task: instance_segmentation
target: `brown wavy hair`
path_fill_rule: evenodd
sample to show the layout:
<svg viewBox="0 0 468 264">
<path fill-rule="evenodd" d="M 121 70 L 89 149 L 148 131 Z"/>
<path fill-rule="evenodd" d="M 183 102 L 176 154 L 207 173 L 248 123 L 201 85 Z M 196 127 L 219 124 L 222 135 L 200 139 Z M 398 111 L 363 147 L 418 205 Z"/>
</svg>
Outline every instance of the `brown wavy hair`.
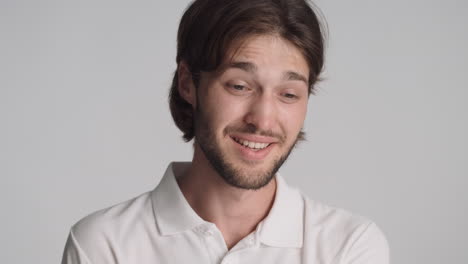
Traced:
<svg viewBox="0 0 468 264">
<path fill-rule="evenodd" d="M 198 87 L 200 72 L 210 72 L 218 69 L 228 51 L 235 44 L 252 36 L 270 34 L 279 36 L 295 45 L 302 53 L 308 64 L 310 70 L 309 83 L 309 94 L 314 93 L 314 86 L 318 80 L 324 64 L 324 27 L 320 21 L 316 7 L 312 8 L 312 4 L 304 0 L 195 0 L 189 6 L 183 15 L 179 26 L 177 38 L 177 52 L 176 61 L 178 66 L 181 61 L 186 62 L 191 73 L 194 84 Z M 188 142 L 194 137 L 193 110 L 192 105 L 183 99 L 178 91 L 178 71 L 176 70 L 173 79 L 169 96 L 169 102 L 171 113 L 176 125 L 183 133 L 183 139 Z"/>
</svg>

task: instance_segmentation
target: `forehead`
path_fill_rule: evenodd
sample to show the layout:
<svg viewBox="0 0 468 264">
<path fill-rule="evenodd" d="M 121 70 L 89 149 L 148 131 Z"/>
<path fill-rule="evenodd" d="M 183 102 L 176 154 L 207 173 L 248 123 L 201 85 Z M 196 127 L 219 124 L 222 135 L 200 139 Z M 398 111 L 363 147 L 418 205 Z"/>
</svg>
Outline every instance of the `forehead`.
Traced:
<svg viewBox="0 0 468 264">
<path fill-rule="evenodd" d="M 301 51 L 295 45 L 281 37 L 276 35 L 257 35 L 246 38 L 241 41 L 234 42 L 228 50 L 222 64 L 227 65 L 235 62 L 244 61 L 253 63 L 260 67 L 264 66 L 284 68 L 295 68 L 287 70 L 296 70 L 307 76 L 309 73 L 309 69 L 307 61 Z"/>
</svg>

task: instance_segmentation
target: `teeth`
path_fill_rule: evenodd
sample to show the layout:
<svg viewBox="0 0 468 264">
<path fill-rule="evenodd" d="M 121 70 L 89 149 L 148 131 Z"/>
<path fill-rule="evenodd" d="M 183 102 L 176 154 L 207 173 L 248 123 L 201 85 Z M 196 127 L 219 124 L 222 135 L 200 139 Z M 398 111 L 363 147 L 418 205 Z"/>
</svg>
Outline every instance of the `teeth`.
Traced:
<svg viewBox="0 0 468 264">
<path fill-rule="evenodd" d="M 235 141 L 241 144 L 246 147 L 250 147 L 249 148 L 258 150 L 261 149 L 265 148 L 271 143 L 265 143 L 253 142 L 237 138 L 234 138 Z"/>
</svg>

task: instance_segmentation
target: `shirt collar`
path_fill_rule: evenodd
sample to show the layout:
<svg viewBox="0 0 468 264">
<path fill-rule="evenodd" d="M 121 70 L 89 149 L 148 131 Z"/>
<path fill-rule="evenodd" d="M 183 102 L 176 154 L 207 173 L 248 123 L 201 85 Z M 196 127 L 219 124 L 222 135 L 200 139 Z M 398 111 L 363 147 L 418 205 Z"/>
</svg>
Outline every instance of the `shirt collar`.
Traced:
<svg viewBox="0 0 468 264">
<path fill-rule="evenodd" d="M 258 228 L 260 241 L 265 244 L 274 247 L 290 247 L 301 248 L 303 244 L 303 237 L 304 201 L 299 191 L 288 186 L 280 174 L 276 174 L 277 186 L 274 203 L 267 217 L 260 223 Z"/>
<path fill-rule="evenodd" d="M 257 230 L 259 239 L 263 244 L 274 247 L 294 247 L 298 248 L 302 247 L 303 241 L 303 222 L 304 202 L 299 192 L 295 189 L 289 187 L 281 176 L 277 173 L 276 177 L 277 183 L 275 198 L 273 205 L 267 217 L 258 225 Z M 190 165 L 190 162 L 173 162 L 168 167 L 160 183 L 152 192 L 152 199 L 154 214 L 159 231 L 163 235 L 170 235 L 180 233 L 194 228 L 207 222 L 197 215 L 185 198 L 178 185 L 174 171 Z"/>
<path fill-rule="evenodd" d="M 163 235 L 171 235 L 192 229 L 201 224 L 205 223 L 205 221 L 195 213 L 185 198 L 178 185 L 175 175 L 174 170 L 180 167 L 188 166 L 191 163 L 179 162 L 171 162 L 158 186 L 152 191 L 152 201 L 154 214 L 159 231 Z"/>
</svg>

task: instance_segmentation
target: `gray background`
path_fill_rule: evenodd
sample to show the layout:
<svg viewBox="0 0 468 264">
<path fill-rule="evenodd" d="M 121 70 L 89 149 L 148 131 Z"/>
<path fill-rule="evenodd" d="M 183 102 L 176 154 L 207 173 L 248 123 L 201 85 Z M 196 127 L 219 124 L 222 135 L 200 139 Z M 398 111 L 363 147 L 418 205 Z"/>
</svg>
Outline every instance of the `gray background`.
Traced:
<svg viewBox="0 0 468 264">
<path fill-rule="evenodd" d="M 133 197 L 155 187 L 169 161 L 191 159 L 191 145 L 183 143 L 171 119 L 167 104 L 168 89 L 175 65 L 175 39 L 178 22 L 188 1 L 61 1 L 0 1 L 0 145 L 1 205 L 0 255 L 1 263 L 59 263 L 70 226 L 88 213 Z M 322 1 L 317 1 L 328 21 L 330 33 L 324 82 L 320 84 L 318 96 L 311 97 L 306 126 L 309 141 L 300 145 L 281 171 L 292 185 L 299 186 L 308 196 L 371 218 L 385 231 L 391 246 L 392 263 L 410 264 L 468 263 L 467 205 L 468 147 L 468 116 L 466 75 L 468 60 L 468 2 L 452 0 L 440 1 L 404 0 L 382 1 Z"/>
</svg>

